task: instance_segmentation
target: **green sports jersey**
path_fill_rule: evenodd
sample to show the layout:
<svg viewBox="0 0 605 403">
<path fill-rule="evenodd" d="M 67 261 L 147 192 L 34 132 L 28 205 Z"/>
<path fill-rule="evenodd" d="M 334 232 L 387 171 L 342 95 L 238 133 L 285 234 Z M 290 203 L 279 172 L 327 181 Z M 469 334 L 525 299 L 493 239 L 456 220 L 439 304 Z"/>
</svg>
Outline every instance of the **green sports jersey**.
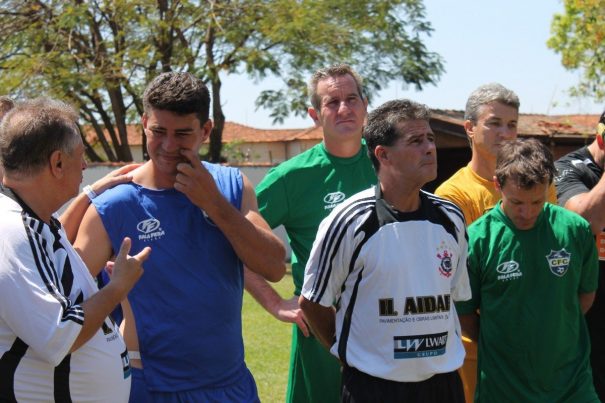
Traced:
<svg viewBox="0 0 605 403">
<path fill-rule="evenodd" d="M 598 265 L 596 248 L 589 225 L 583 218 L 560 207 L 546 203 L 534 227 L 529 230 L 518 230 L 503 213 L 500 201 L 497 206 L 469 227 L 469 247 L 468 268 L 473 298 L 469 301 L 455 304 L 459 314 L 468 314 L 480 309 L 480 328 L 478 358 L 478 378 L 475 400 L 481 402 L 585 402 L 598 401 L 593 387 L 589 359 L 590 344 L 586 326 L 577 294 L 594 292 L 597 287 Z"/>
<path fill-rule="evenodd" d="M 357 155 L 350 158 L 340 158 L 330 155 L 325 149 L 325 144 L 321 143 L 270 170 L 256 188 L 260 213 L 272 228 L 283 225 L 287 233 L 292 250 L 292 270 L 295 287 L 295 294 L 299 295 L 303 280 L 304 271 L 320 222 L 339 204 L 347 198 L 377 183 L 377 178 L 367 153 L 367 148 L 364 143 Z"/>
<path fill-rule="evenodd" d="M 292 250 L 292 270 L 296 296 L 300 295 L 304 274 L 304 270 L 320 223 L 336 206 L 347 198 L 375 184 L 377 179 L 367 152 L 367 148 L 364 144 L 356 155 L 350 158 L 338 158 L 327 153 L 323 142 L 270 170 L 256 189 L 260 213 L 272 228 L 284 224 Z M 305 338 L 295 324 L 293 332 L 286 399 L 286 403 L 337 403 L 340 399 L 340 363 L 312 336 Z"/>
</svg>

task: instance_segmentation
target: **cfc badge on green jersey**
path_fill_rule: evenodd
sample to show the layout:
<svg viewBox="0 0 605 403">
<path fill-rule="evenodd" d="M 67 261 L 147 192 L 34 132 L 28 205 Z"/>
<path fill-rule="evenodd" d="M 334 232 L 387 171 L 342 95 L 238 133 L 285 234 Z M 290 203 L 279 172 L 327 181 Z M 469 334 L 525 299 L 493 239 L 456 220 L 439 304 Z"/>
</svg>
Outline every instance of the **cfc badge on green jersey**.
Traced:
<svg viewBox="0 0 605 403">
<path fill-rule="evenodd" d="M 561 277 L 565 275 L 568 270 L 571 256 L 570 252 L 569 254 L 564 248 L 562 250 L 556 251 L 551 250 L 550 254 L 546 256 L 551 272 L 556 276 Z"/>
</svg>

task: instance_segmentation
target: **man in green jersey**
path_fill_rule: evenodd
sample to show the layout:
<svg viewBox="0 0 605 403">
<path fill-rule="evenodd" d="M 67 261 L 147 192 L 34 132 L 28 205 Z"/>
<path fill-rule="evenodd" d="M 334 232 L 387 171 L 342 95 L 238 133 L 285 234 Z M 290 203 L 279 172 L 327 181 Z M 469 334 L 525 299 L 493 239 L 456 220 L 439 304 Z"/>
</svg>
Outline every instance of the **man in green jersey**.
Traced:
<svg viewBox="0 0 605 403">
<path fill-rule="evenodd" d="M 268 283 L 254 273 L 246 272 L 246 288 L 268 312 L 280 320 L 294 323 L 287 395 L 286 402 L 338 402 L 340 398 L 340 363 L 309 332 L 298 303 L 305 268 L 320 222 L 340 203 L 350 196 L 376 183 L 376 176 L 367 153 L 367 147 L 362 142 L 362 131 L 367 112 L 367 100 L 363 94 L 361 77 L 348 65 L 336 65 L 314 72 L 308 87 L 311 105 L 307 112 L 316 125 L 323 129 L 323 142 L 272 169 L 256 188 L 260 212 L 272 228 L 283 225 L 288 235 L 292 251 L 292 271 L 295 289 L 292 298 L 282 299 Z"/>
<path fill-rule="evenodd" d="M 578 215 L 546 201 L 548 188 L 552 183 L 555 171 L 552 155 L 545 145 L 536 140 L 516 140 L 502 145 L 498 154 L 494 182 L 502 198 L 494 208 L 468 227 L 469 239 L 468 267 L 473 299 L 456 304 L 464 334 L 478 342 L 478 370 L 475 402 L 599 402 L 593 386 L 589 360 L 590 344 L 583 314 L 591 307 L 597 285 L 597 251 L 588 222 Z"/>
</svg>

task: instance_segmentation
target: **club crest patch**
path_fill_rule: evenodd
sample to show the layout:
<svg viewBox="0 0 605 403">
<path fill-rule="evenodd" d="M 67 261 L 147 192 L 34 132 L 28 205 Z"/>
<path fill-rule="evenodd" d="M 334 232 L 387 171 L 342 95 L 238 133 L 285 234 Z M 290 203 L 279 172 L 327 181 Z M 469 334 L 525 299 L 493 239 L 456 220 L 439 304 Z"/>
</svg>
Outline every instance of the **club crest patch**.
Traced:
<svg viewBox="0 0 605 403">
<path fill-rule="evenodd" d="M 441 251 L 436 255 L 440 260 L 440 264 L 438 269 L 441 275 L 448 278 L 452 275 L 452 253 L 445 249 Z"/>
<path fill-rule="evenodd" d="M 569 268 L 571 257 L 571 253 L 569 253 L 563 248 L 562 250 L 556 251 L 551 250 L 550 254 L 546 256 L 551 272 L 556 276 L 561 277 L 565 275 Z"/>
</svg>

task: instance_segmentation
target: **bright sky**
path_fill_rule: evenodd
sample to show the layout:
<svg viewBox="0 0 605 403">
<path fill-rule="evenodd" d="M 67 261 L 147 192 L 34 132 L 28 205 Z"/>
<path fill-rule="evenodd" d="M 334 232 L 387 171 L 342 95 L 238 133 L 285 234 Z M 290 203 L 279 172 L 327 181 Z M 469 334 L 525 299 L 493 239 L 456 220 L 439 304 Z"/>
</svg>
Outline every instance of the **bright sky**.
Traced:
<svg viewBox="0 0 605 403">
<path fill-rule="evenodd" d="M 393 82 L 373 100 L 370 110 L 388 100 L 398 98 L 409 98 L 424 103 L 433 108 L 462 110 L 469 94 L 479 85 L 490 82 L 498 82 L 515 91 L 520 96 L 522 113 L 567 114 L 600 113 L 604 107 L 587 99 L 570 98 L 566 91 L 579 80 L 580 73 L 565 71 L 560 62 L 560 57 L 546 46 L 553 14 L 563 12 L 562 0 L 425 0 L 427 17 L 434 29 L 433 35 L 425 41 L 429 50 L 439 53 L 445 61 L 445 71 L 436 86 L 428 86 L 420 92 L 404 88 L 401 82 Z M 224 78 L 223 90 L 224 110 L 227 120 L 259 128 L 283 127 L 287 128 L 308 127 L 312 125 L 310 118 L 288 118 L 283 125 L 273 126 L 267 110 L 255 110 L 254 101 L 263 88 L 279 88 L 279 81 L 273 79 L 255 83 L 245 76 L 230 76 Z"/>
</svg>

